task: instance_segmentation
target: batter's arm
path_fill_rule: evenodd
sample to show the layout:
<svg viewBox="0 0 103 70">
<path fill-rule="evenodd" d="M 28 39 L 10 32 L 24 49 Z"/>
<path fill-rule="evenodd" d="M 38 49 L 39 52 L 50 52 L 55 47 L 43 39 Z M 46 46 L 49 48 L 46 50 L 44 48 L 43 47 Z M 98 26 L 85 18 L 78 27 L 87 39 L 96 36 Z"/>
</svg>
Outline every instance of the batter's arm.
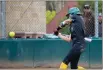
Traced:
<svg viewBox="0 0 103 70">
<path fill-rule="evenodd" d="M 62 39 L 68 42 L 72 41 L 71 40 L 71 35 L 67 36 L 65 36 L 60 33 L 57 35 Z"/>
</svg>

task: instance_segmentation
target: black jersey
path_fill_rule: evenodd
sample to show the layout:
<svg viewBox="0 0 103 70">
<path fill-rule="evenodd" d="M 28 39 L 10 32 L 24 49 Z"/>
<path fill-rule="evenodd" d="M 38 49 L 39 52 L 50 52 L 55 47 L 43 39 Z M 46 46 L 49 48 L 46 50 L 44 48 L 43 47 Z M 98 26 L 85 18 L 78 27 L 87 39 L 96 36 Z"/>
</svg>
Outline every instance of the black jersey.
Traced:
<svg viewBox="0 0 103 70">
<path fill-rule="evenodd" d="M 72 24 L 70 26 L 71 37 L 73 45 L 73 46 L 77 44 L 81 44 L 79 45 L 85 44 L 85 40 L 84 39 L 85 35 L 84 26 L 84 22 L 81 16 L 77 15 L 72 15 L 71 20 L 72 18 Z"/>
</svg>

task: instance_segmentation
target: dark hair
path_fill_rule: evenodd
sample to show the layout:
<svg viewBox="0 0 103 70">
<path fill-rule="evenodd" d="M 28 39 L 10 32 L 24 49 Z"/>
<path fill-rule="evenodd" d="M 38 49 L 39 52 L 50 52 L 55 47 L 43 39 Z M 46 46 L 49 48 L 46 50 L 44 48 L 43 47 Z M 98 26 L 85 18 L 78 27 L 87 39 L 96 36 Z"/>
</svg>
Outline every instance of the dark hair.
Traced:
<svg viewBox="0 0 103 70">
<path fill-rule="evenodd" d="M 69 14 L 67 14 L 66 17 L 69 18 Z"/>
</svg>

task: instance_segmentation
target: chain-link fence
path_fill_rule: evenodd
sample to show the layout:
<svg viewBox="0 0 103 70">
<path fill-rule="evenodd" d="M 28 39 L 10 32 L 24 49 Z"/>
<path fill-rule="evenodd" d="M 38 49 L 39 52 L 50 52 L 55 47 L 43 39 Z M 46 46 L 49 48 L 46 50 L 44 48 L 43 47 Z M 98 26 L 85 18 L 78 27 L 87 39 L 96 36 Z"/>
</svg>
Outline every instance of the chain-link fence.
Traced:
<svg viewBox="0 0 103 70">
<path fill-rule="evenodd" d="M 56 18 L 50 22 L 49 24 L 52 24 L 51 26 L 48 27 L 49 32 L 50 31 L 50 27 L 54 27 L 53 26 L 53 24 L 52 22 L 56 19 L 58 20 L 56 21 L 54 22 L 55 24 L 54 25 L 57 24 L 58 24 L 65 19 L 65 13 L 64 15 L 62 14 L 66 12 L 61 10 L 65 10 L 62 8 L 67 8 L 66 11 L 67 14 L 67 9 L 70 7 L 75 6 L 79 7 L 80 11 L 81 10 L 84 22 L 85 22 L 85 28 L 86 36 L 89 37 L 95 37 L 93 36 L 98 37 L 98 36 L 101 37 L 102 35 L 102 24 L 101 26 L 102 22 L 101 20 L 102 20 L 101 12 L 102 14 L 102 2 L 100 1 L 99 0 L 97 4 L 96 1 L 77 1 L 77 4 L 76 5 L 72 5 L 76 2 L 66 1 L 65 0 L 63 6 L 62 3 L 63 1 L 59 2 L 57 3 L 59 3 L 59 7 L 54 9 L 59 9 L 57 8 L 61 9 L 58 11 L 63 13 L 58 13 L 56 10 L 57 14 L 56 17 L 60 16 L 58 17 L 60 18 Z M 68 26 L 64 28 L 60 31 L 63 33 L 69 34 L 67 33 L 69 33 L 68 30 Z M 53 5 L 55 5 L 56 1 L 55 3 L 55 0 Z M 50 8 L 50 4 L 48 7 Z M 60 6 L 61 8 L 62 9 L 59 8 Z M 67 6 L 69 7 L 64 7 Z M 52 1 L 51 3 L 53 3 Z M 98 7 L 97 5 L 98 3 Z M 56 24 L 55 22 L 57 22 Z"/>
<path fill-rule="evenodd" d="M 87 34 L 87 36 L 95 36 L 96 33 L 98 33 L 99 36 L 101 36 L 102 22 L 101 20 L 102 18 L 100 13 L 102 12 L 102 2 L 100 1 L 98 1 L 98 13 L 97 11 L 95 14 L 95 12 L 97 9 L 95 6 L 95 1 L 87 2 L 89 1 L 38 1 L 30 0 L 32 1 L 3 1 L 4 2 L 5 2 L 5 5 L 2 5 L 2 2 L 1 0 L 0 3 L 1 7 L 0 5 L 0 22 L 1 20 L 0 29 L 0 37 L 3 37 L 8 35 L 8 32 L 12 31 L 18 33 L 32 32 L 33 33 L 39 32 L 48 33 L 52 33 L 55 28 L 56 28 L 59 23 L 65 19 L 66 19 L 65 15 L 67 14 L 68 7 L 69 8 L 73 6 L 78 6 L 80 9 L 83 15 L 84 20 L 85 24 L 85 30 Z M 98 27 L 95 27 L 95 15 L 98 19 L 99 17 L 98 23 Z M 65 27 L 65 28 L 61 30 L 61 32 L 66 33 L 68 33 L 68 29 L 67 28 L 69 27 Z M 85 5 L 89 5 L 89 7 L 84 7 Z M 96 14 L 97 13 L 100 15 L 98 17 Z M 97 31 L 98 29 L 98 32 L 95 33 L 95 31 Z M 2 8 L 4 9 L 6 10 L 2 10 Z M 5 6 L 4 8 L 2 7 Z"/>
<path fill-rule="evenodd" d="M 46 25 L 45 12 L 46 8 L 45 3 L 44 1 L 35 1 L 31 0 L 33 1 L 6 1 L 5 4 L 6 7 L 4 8 L 5 10 L 6 15 L 4 15 L 5 19 L 2 19 L 6 21 L 4 22 L 7 22 L 2 24 L 6 24 L 6 32 L 5 30 L 6 37 L 10 31 L 16 32 L 17 33 L 32 32 L 46 32 Z M 3 29 L 2 27 L 1 29 Z"/>
<path fill-rule="evenodd" d="M 97 37 L 101 37 L 102 35 L 102 24 L 101 26 L 102 22 L 102 14 L 101 16 L 102 10 L 102 2 L 100 1 L 86 1 L 88 2 L 83 3 L 85 2 L 79 2 L 80 5 L 81 3 L 85 6 L 81 7 L 81 9 L 83 13 L 84 20 L 85 24 L 85 29 L 87 36 L 95 37 L 93 36 Z"/>
<path fill-rule="evenodd" d="M 2 37 L 2 16 L 1 13 L 2 15 L 1 5 L 1 1 L 0 3 L 0 37 Z"/>
</svg>

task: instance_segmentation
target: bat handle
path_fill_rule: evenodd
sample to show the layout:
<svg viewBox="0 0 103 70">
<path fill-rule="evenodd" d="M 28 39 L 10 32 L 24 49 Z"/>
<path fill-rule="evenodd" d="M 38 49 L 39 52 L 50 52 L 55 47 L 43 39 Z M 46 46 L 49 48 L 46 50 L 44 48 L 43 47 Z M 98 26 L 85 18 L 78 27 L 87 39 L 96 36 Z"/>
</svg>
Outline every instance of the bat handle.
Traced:
<svg viewBox="0 0 103 70">
<path fill-rule="evenodd" d="M 93 40 L 89 38 L 84 37 L 86 38 L 84 38 L 85 40 L 86 41 L 91 42 Z"/>
</svg>

